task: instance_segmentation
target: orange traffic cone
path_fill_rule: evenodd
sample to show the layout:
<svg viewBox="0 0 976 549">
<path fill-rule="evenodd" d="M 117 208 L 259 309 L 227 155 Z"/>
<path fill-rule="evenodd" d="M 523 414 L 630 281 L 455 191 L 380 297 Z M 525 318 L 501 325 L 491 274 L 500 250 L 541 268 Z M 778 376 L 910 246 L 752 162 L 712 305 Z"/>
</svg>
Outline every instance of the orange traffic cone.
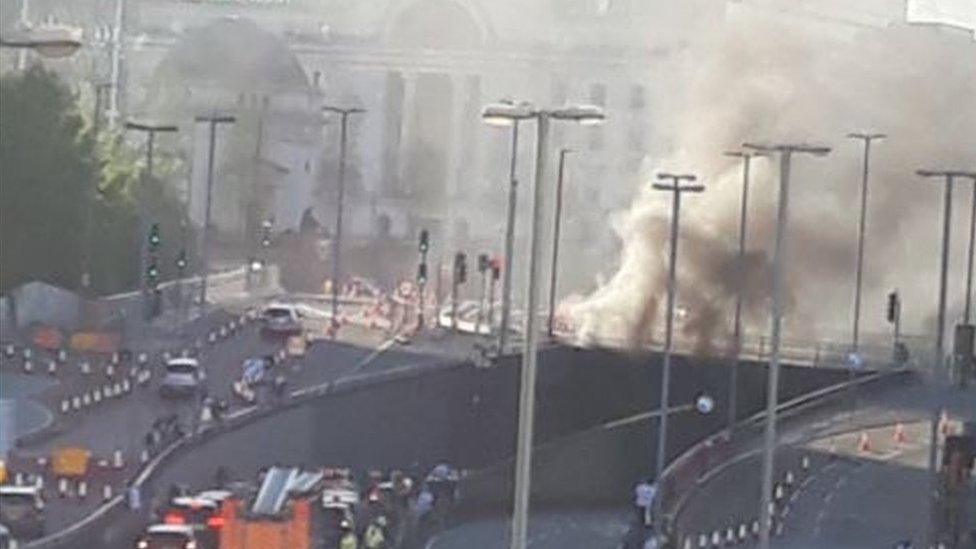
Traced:
<svg viewBox="0 0 976 549">
<path fill-rule="evenodd" d="M 903 424 L 899 422 L 896 424 L 894 433 L 893 438 L 895 443 L 900 445 L 907 443 L 907 436 L 905 432 Z"/>
<path fill-rule="evenodd" d="M 870 439 L 866 432 L 862 432 L 859 438 L 858 443 L 858 453 L 867 453 L 871 451 Z"/>
</svg>

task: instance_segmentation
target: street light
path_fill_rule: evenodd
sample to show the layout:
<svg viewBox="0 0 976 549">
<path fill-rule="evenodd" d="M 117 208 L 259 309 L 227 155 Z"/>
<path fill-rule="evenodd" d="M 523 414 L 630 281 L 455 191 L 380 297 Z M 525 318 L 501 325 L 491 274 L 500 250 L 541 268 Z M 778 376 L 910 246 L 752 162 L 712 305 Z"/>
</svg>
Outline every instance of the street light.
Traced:
<svg viewBox="0 0 976 549">
<path fill-rule="evenodd" d="M 561 222 L 563 188 L 565 159 L 567 154 L 576 152 L 570 149 L 564 148 L 559 151 L 559 162 L 558 164 L 554 226 L 552 259 L 549 304 L 548 331 L 547 332 L 550 339 L 554 334 L 554 321 L 556 301 L 557 276 L 558 270 L 558 256 Z"/>
<path fill-rule="evenodd" d="M 933 363 L 933 387 L 935 392 L 944 374 L 944 342 L 950 236 L 953 182 L 956 177 L 976 177 L 976 172 L 969 172 L 950 170 L 928 170 L 920 169 L 915 172 L 919 177 L 942 179 L 945 184 L 942 241 L 942 250 L 940 268 L 940 281 L 938 303 L 935 359 Z M 930 481 L 930 505 L 934 511 L 937 495 L 937 472 L 936 467 L 938 431 L 941 414 L 941 407 L 936 397 L 933 402 L 930 432 L 928 464 Z M 936 528 L 933 518 L 930 522 L 929 541 L 934 543 L 936 537 Z"/>
<path fill-rule="evenodd" d="M 660 389 L 660 408 L 662 412 L 660 417 L 655 465 L 655 479 L 660 479 L 667 457 L 666 449 L 669 414 L 670 375 L 673 344 L 673 326 L 676 286 L 676 268 L 678 241 L 679 218 L 682 192 L 699 193 L 705 190 L 704 185 L 682 185 L 683 182 L 693 182 L 697 180 L 696 175 L 660 173 L 656 177 L 664 182 L 657 182 L 652 185 L 653 190 L 672 192 L 672 213 L 670 236 L 669 270 L 667 290 L 667 304 L 666 308 L 664 353 Z"/>
<path fill-rule="evenodd" d="M 332 317 L 333 335 L 338 334 L 338 297 L 339 287 L 342 229 L 342 220 L 344 203 L 345 183 L 345 165 L 347 142 L 348 118 L 350 114 L 364 113 L 366 109 L 358 108 L 343 108 L 332 106 L 323 106 L 322 110 L 327 113 L 338 114 L 340 118 L 340 143 L 338 171 L 338 192 L 336 222 L 332 253 Z"/>
<path fill-rule="evenodd" d="M 486 106 L 483 111 L 483 118 L 490 123 L 505 123 L 514 124 L 520 120 L 535 119 L 537 124 L 536 160 L 530 241 L 530 259 L 525 311 L 526 317 L 524 328 L 525 347 L 522 353 L 516 462 L 515 495 L 511 543 L 511 549 L 526 549 L 527 535 L 532 444 L 534 420 L 534 405 L 538 339 L 537 314 L 538 299 L 537 286 L 541 273 L 541 249 L 544 185 L 548 177 L 547 171 L 549 128 L 551 119 L 572 121 L 585 124 L 598 123 L 604 119 L 602 109 L 590 106 L 577 106 L 546 110 L 535 108 L 527 103 L 501 103 Z"/>
<path fill-rule="evenodd" d="M 760 549 L 768 549 L 772 522 L 772 511 L 770 507 L 772 499 L 772 482 L 776 436 L 776 428 L 780 358 L 780 334 L 781 330 L 783 271 L 784 260 L 791 160 L 793 153 L 805 153 L 817 156 L 826 156 L 830 151 L 829 147 L 789 144 L 781 144 L 774 145 L 744 143 L 743 147 L 755 151 L 780 154 L 780 183 L 777 222 L 777 231 L 775 240 L 772 288 L 771 339 L 771 352 L 768 378 L 766 420 L 763 452 L 760 521 Z"/>
<path fill-rule="evenodd" d="M 964 324 L 970 325 L 972 296 L 972 286 L 974 259 L 974 241 L 976 241 L 976 172 L 972 172 L 967 175 L 974 180 L 973 193 L 971 204 L 970 229 L 968 252 L 967 257 L 967 270 L 965 290 Z"/>
<path fill-rule="evenodd" d="M 154 145 L 156 133 L 174 133 L 178 131 L 178 127 L 174 125 L 158 124 L 143 122 L 137 122 L 129 120 L 124 123 L 125 130 L 141 131 L 147 133 L 146 150 L 146 162 L 145 179 L 147 183 L 153 178 L 153 172 Z M 146 272 L 149 256 L 147 247 L 148 241 L 142 236 L 147 234 L 148 223 L 146 205 L 145 186 L 140 184 L 140 190 L 137 197 L 137 206 L 139 221 L 139 231 L 141 244 L 139 262 L 141 272 Z M 143 277 L 141 286 L 145 300 L 147 297 L 145 279 Z"/>
<path fill-rule="evenodd" d="M 212 204 L 212 197 L 216 141 L 216 130 L 218 125 L 236 123 L 236 117 L 229 115 L 220 115 L 214 113 L 210 115 L 200 115 L 195 117 L 195 121 L 209 124 L 209 147 L 207 181 L 204 222 L 202 241 L 201 282 L 200 303 L 201 312 L 205 310 L 209 277 L 210 239 Z"/>
<path fill-rule="evenodd" d="M 498 108 L 505 107 L 532 109 L 530 105 L 524 102 L 517 105 L 512 100 L 504 100 L 490 110 L 486 108 L 483 118 L 486 124 L 494 126 L 508 127 L 512 129 L 507 217 L 504 250 L 502 292 L 502 306 L 498 344 L 499 354 L 504 353 L 507 345 L 511 308 L 512 274 L 515 224 L 516 220 L 517 182 L 516 176 L 519 122 L 524 117 L 510 116 L 508 112 L 500 112 Z"/>
<path fill-rule="evenodd" d="M 858 233 L 857 261 L 856 265 L 854 311 L 852 341 L 852 352 L 857 353 L 859 348 L 859 329 L 863 273 L 864 244 L 866 221 L 866 211 L 870 162 L 870 155 L 871 141 L 885 139 L 886 135 L 882 133 L 850 133 L 846 136 L 851 139 L 861 139 L 864 144 L 864 151 L 862 171 L 861 200 Z"/>
<path fill-rule="evenodd" d="M 728 406 L 728 428 L 731 435 L 737 420 L 737 395 L 739 360 L 741 352 L 741 315 L 743 295 L 744 267 L 746 244 L 748 200 L 751 160 L 757 157 L 767 157 L 767 153 L 743 151 L 727 151 L 724 156 L 742 159 L 743 171 L 738 248 L 738 257 L 736 273 L 736 299 L 734 312 L 733 333 L 733 351 L 734 355 L 730 370 Z"/>
</svg>

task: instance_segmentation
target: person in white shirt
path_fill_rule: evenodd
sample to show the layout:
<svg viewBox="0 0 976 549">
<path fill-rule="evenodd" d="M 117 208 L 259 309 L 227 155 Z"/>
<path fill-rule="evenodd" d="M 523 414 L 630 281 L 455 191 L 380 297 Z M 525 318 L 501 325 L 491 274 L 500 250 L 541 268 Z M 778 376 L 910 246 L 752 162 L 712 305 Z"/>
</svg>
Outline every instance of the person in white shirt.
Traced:
<svg viewBox="0 0 976 549">
<path fill-rule="evenodd" d="M 657 489 L 653 483 L 647 480 L 643 480 L 636 485 L 635 490 L 635 507 L 638 514 L 638 520 L 642 525 L 647 526 L 652 524 L 652 515 Z"/>
</svg>

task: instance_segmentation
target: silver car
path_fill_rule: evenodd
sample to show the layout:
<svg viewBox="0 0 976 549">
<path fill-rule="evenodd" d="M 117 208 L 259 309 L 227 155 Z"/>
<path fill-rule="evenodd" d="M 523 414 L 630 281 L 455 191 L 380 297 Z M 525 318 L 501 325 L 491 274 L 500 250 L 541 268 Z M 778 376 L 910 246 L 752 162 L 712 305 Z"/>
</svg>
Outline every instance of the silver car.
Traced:
<svg viewBox="0 0 976 549">
<path fill-rule="evenodd" d="M 266 307 L 262 313 L 262 329 L 264 333 L 271 335 L 279 335 L 283 336 L 298 335 L 302 333 L 303 329 L 301 320 L 301 316 L 294 306 L 286 304 L 273 304 Z"/>
<path fill-rule="evenodd" d="M 160 390 L 162 396 L 190 396 L 196 394 L 201 389 L 206 378 L 205 373 L 196 358 L 181 357 L 169 360 L 165 366 L 165 371 Z"/>
</svg>

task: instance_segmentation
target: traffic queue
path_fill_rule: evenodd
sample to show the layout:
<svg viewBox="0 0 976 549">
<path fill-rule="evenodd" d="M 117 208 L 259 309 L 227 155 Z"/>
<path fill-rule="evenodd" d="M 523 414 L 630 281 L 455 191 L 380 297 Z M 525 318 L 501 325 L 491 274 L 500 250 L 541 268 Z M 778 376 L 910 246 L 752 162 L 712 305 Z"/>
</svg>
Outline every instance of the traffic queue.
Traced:
<svg viewBox="0 0 976 549">
<path fill-rule="evenodd" d="M 271 467 L 260 472 L 255 482 L 230 479 L 227 471 L 221 468 L 215 476 L 215 487 L 195 492 L 184 486 L 172 486 L 165 502 L 152 510 L 154 521 L 135 542 L 136 549 L 242 549 L 256 547 L 264 549 L 407 549 L 421 546 L 430 536 L 446 526 L 457 501 L 459 476 L 457 470 L 446 464 L 439 464 L 420 480 L 400 471 L 370 471 L 359 476 L 344 468 L 303 469 L 296 467 Z"/>
</svg>

